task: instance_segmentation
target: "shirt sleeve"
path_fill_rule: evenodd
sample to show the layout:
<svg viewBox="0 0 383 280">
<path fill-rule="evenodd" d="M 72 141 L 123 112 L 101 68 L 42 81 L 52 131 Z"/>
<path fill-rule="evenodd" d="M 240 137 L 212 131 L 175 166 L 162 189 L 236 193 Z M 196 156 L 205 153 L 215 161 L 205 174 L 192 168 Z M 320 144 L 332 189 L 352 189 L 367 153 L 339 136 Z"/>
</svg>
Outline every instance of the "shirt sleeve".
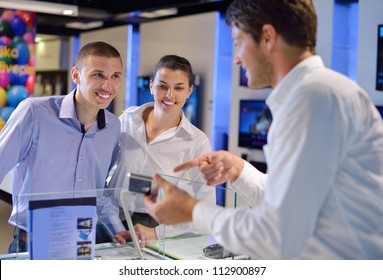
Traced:
<svg viewBox="0 0 383 280">
<path fill-rule="evenodd" d="M 263 197 L 265 183 L 266 181 L 267 175 L 261 172 L 250 164 L 249 162 L 245 161 L 243 169 L 239 177 L 235 181 L 231 183 L 229 188 L 238 193 L 247 202 L 249 206 L 255 207 L 259 204 Z"/>
<path fill-rule="evenodd" d="M 38 133 L 38 128 L 36 124 L 36 121 L 29 98 L 20 103 L 13 113 L 0 133 L 0 182 L 4 179 L 5 175 L 19 162 L 26 158 L 31 147 L 36 134 Z M 13 193 L 18 193 L 20 190 L 13 190 Z"/>
</svg>

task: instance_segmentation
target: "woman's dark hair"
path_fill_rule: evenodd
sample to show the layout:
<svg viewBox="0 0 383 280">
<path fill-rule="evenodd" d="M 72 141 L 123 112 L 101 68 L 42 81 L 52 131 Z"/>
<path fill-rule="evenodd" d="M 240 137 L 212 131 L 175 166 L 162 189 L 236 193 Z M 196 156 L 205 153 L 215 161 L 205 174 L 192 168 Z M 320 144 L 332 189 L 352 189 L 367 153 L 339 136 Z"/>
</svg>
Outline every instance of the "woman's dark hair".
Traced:
<svg viewBox="0 0 383 280">
<path fill-rule="evenodd" d="M 315 50 L 317 33 L 317 18 L 314 6 L 311 0 L 234 0 L 229 6 L 226 12 L 226 23 L 230 26 L 234 26 L 250 34 L 257 43 L 259 43 L 262 35 L 262 27 L 266 24 L 271 24 L 284 39 L 288 43 L 294 46 L 304 48 L 308 48 L 315 54 Z"/>
<path fill-rule="evenodd" d="M 180 70 L 186 73 L 187 73 L 189 81 L 189 86 L 192 86 L 194 83 L 194 75 L 192 69 L 192 67 L 190 63 L 186 58 L 175 55 L 166 55 L 161 58 L 153 68 L 152 71 L 150 78 L 153 81 L 155 77 L 158 70 L 162 68 L 165 68 L 173 70 Z"/>
</svg>

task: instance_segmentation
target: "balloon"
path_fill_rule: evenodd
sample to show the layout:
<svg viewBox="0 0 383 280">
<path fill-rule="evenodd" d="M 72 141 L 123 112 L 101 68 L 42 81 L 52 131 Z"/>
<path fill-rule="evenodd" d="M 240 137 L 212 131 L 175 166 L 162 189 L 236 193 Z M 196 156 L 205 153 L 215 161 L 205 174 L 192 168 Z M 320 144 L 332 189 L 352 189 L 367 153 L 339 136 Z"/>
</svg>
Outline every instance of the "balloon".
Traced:
<svg viewBox="0 0 383 280">
<path fill-rule="evenodd" d="M 5 121 L 0 117 L 0 132 L 5 125 Z"/>
<path fill-rule="evenodd" d="M 29 75 L 26 82 L 25 86 L 27 90 L 30 93 L 28 94 L 32 94 L 34 89 L 35 79 L 35 75 L 33 74 L 31 75 Z"/>
<path fill-rule="evenodd" d="M 8 121 L 8 120 L 10 116 L 14 110 L 16 108 L 14 108 L 10 106 L 7 106 L 0 109 L 0 116 L 5 122 Z"/>
<path fill-rule="evenodd" d="M 10 24 L 13 31 L 14 35 L 18 36 L 22 36 L 26 31 L 26 25 L 22 18 L 17 15 L 14 15 L 14 16 L 11 20 Z"/>
<path fill-rule="evenodd" d="M 14 15 L 14 11 L 9 9 L 5 9 L 7 10 L 4 10 L 2 16 L 1 15 L 2 20 L 9 22 L 10 22 Z"/>
<path fill-rule="evenodd" d="M 4 89 L 0 87 L 0 108 L 4 107 L 6 104 L 7 93 L 6 92 Z"/>
<path fill-rule="evenodd" d="M 28 28 L 32 28 L 34 24 L 35 18 L 35 13 L 33 12 L 18 10 L 17 9 L 16 13 L 24 22 Z"/>
<path fill-rule="evenodd" d="M 29 95 L 27 90 L 24 86 L 18 85 L 14 85 L 16 86 L 12 86 L 7 92 L 7 103 L 8 105 L 13 107 L 16 108 L 19 103 L 25 99 L 29 97 Z"/>
<path fill-rule="evenodd" d="M 9 74 L 9 78 L 11 86 L 12 85 L 25 85 L 28 77 L 28 75 L 26 74 L 19 75 L 18 72 L 16 75 L 15 73 L 11 71 Z"/>
<path fill-rule="evenodd" d="M 2 36 L 13 37 L 13 33 L 10 23 L 6 22 L 8 21 L 0 20 L 0 36 Z"/>
<path fill-rule="evenodd" d="M 0 61 L 4 61 L 5 63 L 9 65 L 12 64 L 13 60 L 11 56 L 7 53 L 9 52 L 4 52 L 7 54 L 0 55 Z M 5 47 L 3 46 L 7 47 L 6 43 L 4 43 L 1 39 L 0 41 L 0 47 Z"/>
<path fill-rule="evenodd" d="M 9 74 L 4 71 L 5 72 L 0 72 L 0 87 L 4 89 L 5 89 L 10 85 L 10 81 Z"/>
<path fill-rule="evenodd" d="M 35 66 L 35 55 L 31 53 L 30 54 L 29 65 L 31 66 Z"/>
<path fill-rule="evenodd" d="M 4 43 L 6 46 L 10 46 L 11 43 L 11 39 L 9 37 L 5 36 L 1 36 L 0 39 L 0 41 Z"/>
<path fill-rule="evenodd" d="M 15 48 L 16 49 L 18 50 L 18 55 L 14 60 L 16 64 L 27 64 L 29 60 L 29 49 L 27 45 L 23 42 L 21 42 L 17 44 Z"/>
<path fill-rule="evenodd" d="M 13 48 L 15 48 L 17 44 L 18 44 L 22 42 L 22 43 L 26 43 L 25 42 L 22 36 L 16 36 L 12 39 L 10 47 Z"/>
<path fill-rule="evenodd" d="M 23 37 L 23 38 L 26 44 L 27 43 L 29 45 L 34 43 L 34 38 L 31 32 L 28 32 L 24 34 Z"/>
</svg>

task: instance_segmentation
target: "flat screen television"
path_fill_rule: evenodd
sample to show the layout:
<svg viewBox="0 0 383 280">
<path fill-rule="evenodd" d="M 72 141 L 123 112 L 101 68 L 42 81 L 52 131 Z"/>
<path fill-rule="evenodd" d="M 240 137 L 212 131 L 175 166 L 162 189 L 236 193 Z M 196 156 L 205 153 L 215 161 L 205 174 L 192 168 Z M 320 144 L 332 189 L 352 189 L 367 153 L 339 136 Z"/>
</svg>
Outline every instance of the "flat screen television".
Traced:
<svg viewBox="0 0 383 280">
<path fill-rule="evenodd" d="M 377 39 L 378 43 L 377 48 L 377 62 L 376 81 L 376 90 L 383 91 L 383 24 L 379 25 L 378 26 L 378 34 Z"/>
<path fill-rule="evenodd" d="M 378 111 L 382 117 L 383 119 L 383 106 L 381 106 L 377 105 L 376 107 Z"/>
<path fill-rule="evenodd" d="M 244 86 L 247 87 L 248 85 L 248 78 L 246 76 L 246 72 L 245 67 L 244 69 L 241 65 L 240 67 L 240 78 L 239 76 L 240 82 L 240 86 Z"/>
<path fill-rule="evenodd" d="M 262 149 L 265 144 L 267 144 L 267 137 L 268 131 L 272 121 L 272 117 L 271 113 L 264 100 L 240 100 L 239 117 L 239 127 L 238 146 L 243 147 L 254 149 Z"/>
<path fill-rule="evenodd" d="M 190 97 L 186 100 L 185 104 L 182 109 L 187 119 L 194 125 L 200 129 L 200 100 L 199 102 L 200 97 L 201 83 L 200 75 L 195 75 L 194 89 Z M 150 92 L 150 86 L 149 88 L 150 80 L 150 76 L 139 76 L 137 82 L 137 105 L 139 106 L 145 103 L 154 101 L 153 97 Z"/>
</svg>

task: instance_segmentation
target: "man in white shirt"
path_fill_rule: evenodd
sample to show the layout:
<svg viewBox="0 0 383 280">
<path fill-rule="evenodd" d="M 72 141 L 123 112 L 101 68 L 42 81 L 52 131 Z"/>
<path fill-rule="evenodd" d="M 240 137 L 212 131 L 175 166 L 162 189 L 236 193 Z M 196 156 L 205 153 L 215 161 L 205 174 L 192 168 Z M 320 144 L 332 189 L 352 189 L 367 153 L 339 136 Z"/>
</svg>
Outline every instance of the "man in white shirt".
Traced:
<svg viewBox="0 0 383 280">
<path fill-rule="evenodd" d="M 268 145 L 264 147 L 268 168 L 268 174 L 263 174 L 239 157 L 224 151 L 209 153 L 175 167 L 174 172 L 198 165 L 208 184 L 214 185 L 228 180 L 237 191 L 253 188 L 254 199 L 260 200 L 259 206 L 253 209 L 226 209 L 197 201 L 156 175 L 156 180 L 166 193 L 165 199 L 157 203 L 153 197 L 146 197 L 145 202 L 150 214 L 163 224 L 174 224 L 192 221 L 197 229 L 210 234 L 230 252 L 247 254 L 260 259 L 383 259 L 383 127 L 381 118 L 366 92 L 349 79 L 331 70 L 325 68 L 320 57 L 315 54 L 317 17 L 311 0 L 234 0 L 226 12 L 226 21 L 232 28 L 232 37 L 235 47 L 234 63 L 245 67 L 249 86 L 254 89 L 270 85 L 274 89 L 266 101 L 273 115 L 273 121 L 269 131 Z"/>
</svg>

